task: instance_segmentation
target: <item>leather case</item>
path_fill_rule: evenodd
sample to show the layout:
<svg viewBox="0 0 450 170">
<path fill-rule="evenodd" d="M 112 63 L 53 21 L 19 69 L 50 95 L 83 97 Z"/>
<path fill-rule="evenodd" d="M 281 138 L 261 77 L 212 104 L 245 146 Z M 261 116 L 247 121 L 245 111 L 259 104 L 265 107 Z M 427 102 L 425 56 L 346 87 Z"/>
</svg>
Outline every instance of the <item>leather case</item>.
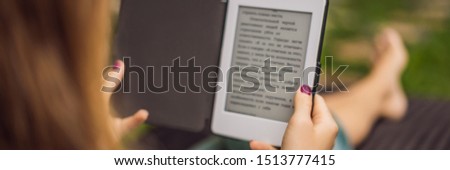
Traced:
<svg viewBox="0 0 450 170">
<path fill-rule="evenodd" d="M 174 90 L 173 86 L 169 86 L 169 91 L 165 93 L 151 93 L 146 88 L 145 93 L 139 93 L 138 84 L 142 89 L 143 82 L 149 83 L 153 80 L 155 85 L 161 85 L 163 79 L 161 67 L 172 66 L 172 61 L 179 57 L 182 65 L 187 65 L 188 60 L 195 56 L 195 65 L 204 68 L 208 66 L 217 66 L 219 61 L 223 27 L 226 8 L 226 2 L 219 0 L 122 0 L 117 30 L 115 54 L 118 58 L 129 57 L 130 61 L 125 63 L 126 70 L 122 88 L 130 88 L 131 93 L 126 93 L 122 90 L 113 95 L 113 103 L 117 110 L 125 116 L 129 115 L 144 107 L 150 114 L 148 123 L 160 126 L 197 132 L 203 129 L 212 112 L 214 95 L 203 90 L 199 93 L 188 91 L 184 93 L 180 93 Z M 150 72 L 141 75 L 137 66 L 144 69 L 148 66 L 154 66 L 154 75 Z M 185 85 L 187 81 L 187 76 L 181 76 L 180 82 Z M 200 86 L 203 80 L 197 77 L 193 81 Z M 169 73 L 169 79 L 172 85 L 174 76 Z"/>
</svg>

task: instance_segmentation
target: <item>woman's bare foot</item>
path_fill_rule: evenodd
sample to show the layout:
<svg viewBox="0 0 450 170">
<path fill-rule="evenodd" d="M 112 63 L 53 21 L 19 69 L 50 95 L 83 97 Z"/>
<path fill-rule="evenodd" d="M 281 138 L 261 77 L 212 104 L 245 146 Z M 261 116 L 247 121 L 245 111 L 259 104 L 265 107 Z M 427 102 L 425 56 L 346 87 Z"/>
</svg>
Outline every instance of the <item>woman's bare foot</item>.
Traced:
<svg viewBox="0 0 450 170">
<path fill-rule="evenodd" d="M 398 81 L 405 68 L 408 61 L 408 55 L 402 39 L 398 32 L 391 28 L 385 28 L 375 39 L 375 52 L 377 56 L 374 65 L 374 70 L 386 72 L 391 73 L 388 75 L 397 76 L 395 77 Z"/>
<path fill-rule="evenodd" d="M 407 64 L 408 56 L 406 49 L 400 36 L 397 31 L 389 28 L 384 29 L 382 33 L 376 37 L 375 45 L 377 58 L 374 64 L 374 72 L 378 72 L 377 76 L 383 76 L 383 79 L 389 83 L 389 88 L 387 92 L 380 111 L 381 116 L 393 120 L 399 120 L 404 117 L 407 107 L 407 101 L 406 96 L 402 88 L 400 80 L 401 80 L 401 76 Z"/>
<path fill-rule="evenodd" d="M 401 120 L 404 116 L 406 112 L 407 106 L 408 105 L 406 97 L 400 84 L 395 84 L 397 85 L 393 85 L 393 87 L 388 94 L 387 93 L 386 99 L 382 105 L 381 115 L 386 118 L 397 121 Z"/>
</svg>

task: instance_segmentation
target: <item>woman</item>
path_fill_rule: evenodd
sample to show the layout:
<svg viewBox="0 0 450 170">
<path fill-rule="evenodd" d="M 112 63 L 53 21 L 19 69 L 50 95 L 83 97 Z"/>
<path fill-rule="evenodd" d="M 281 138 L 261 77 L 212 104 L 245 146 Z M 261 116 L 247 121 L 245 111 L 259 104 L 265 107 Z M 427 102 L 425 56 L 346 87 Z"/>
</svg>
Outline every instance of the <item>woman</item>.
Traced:
<svg viewBox="0 0 450 170">
<path fill-rule="evenodd" d="M 120 148 L 119 138 L 121 133 L 146 119 L 147 114 L 144 110 L 126 120 L 114 121 L 111 117 L 110 110 L 106 100 L 107 96 L 100 93 L 101 79 L 99 75 L 106 64 L 109 50 L 110 22 L 107 0 L 94 1 L 86 0 L 73 1 L 65 0 L 61 1 L 57 0 L 28 1 L 22 0 L 1 0 L 0 5 L 0 86 L 1 92 L 0 103 L 0 149 L 113 149 Z"/>
<path fill-rule="evenodd" d="M 31 1 L 19 0 L 9 1 L 5 0 L 0 2 L 0 149 L 121 149 L 120 136 L 148 119 L 148 112 L 142 109 L 132 116 L 125 119 L 114 119 L 109 104 L 110 94 L 104 94 L 99 90 L 103 84 L 100 73 L 107 64 L 110 38 L 110 20 L 108 0 L 79 0 L 75 1 L 63 0 L 49 0 Z M 347 132 L 351 143 L 355 145 L 365 137 L 374 120 L 381 115 L 392 118 L 400 118 L 404 109 L 395 107 L 404 100 L 398 80 L 401 69 L 400 64 L 406 55 L 397 50 L 403 48 L 401 41 L 395 31 L 381 35 L 379 48 L 380 56 L 390 56 L 378 58 L 373 74 L 350 89 L 352 93 L 331 95 L 324 99 L 316 94 L 313 108 L 309 87 L 303 86 L 295 96 L 295 111 L 289 123 L 283 140 L 282 149 L 332 149 L 338 128 L 325 102 L 326 100 Z M 252 149 L 273 149 L 271 146 L 254 140 L 251 144 Z M 119 71 L 118 78 L 122 77 L 124 68 L 122 61 L 117 61 L 115 66 Z M 354 106 L 353 101 L 362 99 L 373 102 Z M 390 69 L 395 69 L 397 76 L 387 76 L 391 74 Z M 390 83 L 382 79 L 389 77 Z M 395 60 L 397 65 L 390 63 Z"/>
</svg>

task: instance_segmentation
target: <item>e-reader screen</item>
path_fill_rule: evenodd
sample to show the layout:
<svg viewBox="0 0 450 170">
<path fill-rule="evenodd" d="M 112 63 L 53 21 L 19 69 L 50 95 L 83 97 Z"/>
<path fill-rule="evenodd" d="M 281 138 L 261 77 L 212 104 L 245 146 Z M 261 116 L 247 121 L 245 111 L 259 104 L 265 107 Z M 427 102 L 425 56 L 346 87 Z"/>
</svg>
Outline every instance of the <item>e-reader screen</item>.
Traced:
<svg viewBox="0 0 450 170">
<path fill-rule="evenodd" d="M 231 67 L 227 76 L 228 84 L 225 108 L 226 111 L 279 121 L 287 122 L 291 116 L 293 111 L 293 99 L 295 90 L 299 87 L 299 83 L 296 78 L 301 77 L 303 72 L 309 33 L 311 23 L 312 13 L 240 6 L 238 12 L 233 48 L 232 52 Z"/>
</svg>

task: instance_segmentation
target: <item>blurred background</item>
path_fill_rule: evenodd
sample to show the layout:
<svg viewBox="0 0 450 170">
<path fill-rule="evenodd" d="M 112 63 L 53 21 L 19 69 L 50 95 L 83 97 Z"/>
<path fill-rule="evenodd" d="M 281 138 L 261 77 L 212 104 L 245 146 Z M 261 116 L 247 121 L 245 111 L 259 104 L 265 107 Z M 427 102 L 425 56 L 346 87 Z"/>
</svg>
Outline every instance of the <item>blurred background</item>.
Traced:
<svg viewBox="0 0 450 170">
<path fill-rule="evenodd" d="M 450 0 L 384 0 L 372 1 L 350 0 L 330 0 L 328 18 L 324 41 L 322 56 L 333 56 L 335 69 L 340 65 L 349 65 L 348 69 L 340 77 L 345 85 L 350 85 L 364 76 L 369 72 L 374 55 L 373 38 L 379 30 L 385 26 L 389 26 L 398 30 L 403 37 L 409 53 L 409 62 L 402 78 L 402 83 L 409 99 L 409 106 L 407 116 L 403 122 L 392 122 L 381 120 L 377 123 L 366 142 L 356 149 L 450 149 L 450 131 L 442 128 L 450 123 L 450 65 L 450 55 Z M 161 128 L 145 125 L 127 138 L 127 142 L 132 148 L 143 149 L 185 149 L 193 146 L 208 145 L 204 140 L 211 137 L 209 132 L 194 133 L 165 128 Z M 120 7 L 120 0 L 113 0 L 112 9 L 114 18 L 117 19 Z M 331 65 L 323 65 L 329 69 Z M 325 76 L 321 76 L 322 83 Z"/>
<path fill-rule="evenodd" d="M 346 84 L 350 84 L 367 74 L 371 65 L 371 57 L 373 57 L 373 38 L 380 29 L 384 26 L 389 26 L 399 30 L 406 43 L 410 57 L 408 66 L 403 77 L 403 85 L 407 93 L 411 96 L 422 97 L 436 99 L 445 99 L 450 100 L 450 66 L 446 65 L 450 62 L 449 52 L 450 54 L 450 1 L 446 0 L 379 0 L 375 2 L 370 1 L 352 0 L 330 0 L 329 10 L 327 24 L 322 53 L 323 56 L 334 56 L 334 65 L 351 65 L 341 77 Z M 119 13 L 121 0 L 112 0 L 111 7 L 113 12 L 113 16 L 116 20 Z"/>
<path fill-rule="evenodd" d="M 389 26 L 398 30 L 404 39 L 410 56 L 408 65 L 402 80 L 404 88 L 409 96 L 414 97 L 449 100 L 450 98 L 450 68 L 448 65 L 450 58 L 448 55 L 450 52 L 450 1 L 446 0 L 384 0 L 372 1 L 350 0 L 330 0 L 330 4 L 323 52 L 323 56 L 334 56 L 334 65 L 346 64 L 350 66 L 342 76 L 344 83 L 347 85 L 367 74 L 371 65 L 371 57 L 373 57 L 373 38 L 380 29 L 384 26 Z"/>
</svg>

